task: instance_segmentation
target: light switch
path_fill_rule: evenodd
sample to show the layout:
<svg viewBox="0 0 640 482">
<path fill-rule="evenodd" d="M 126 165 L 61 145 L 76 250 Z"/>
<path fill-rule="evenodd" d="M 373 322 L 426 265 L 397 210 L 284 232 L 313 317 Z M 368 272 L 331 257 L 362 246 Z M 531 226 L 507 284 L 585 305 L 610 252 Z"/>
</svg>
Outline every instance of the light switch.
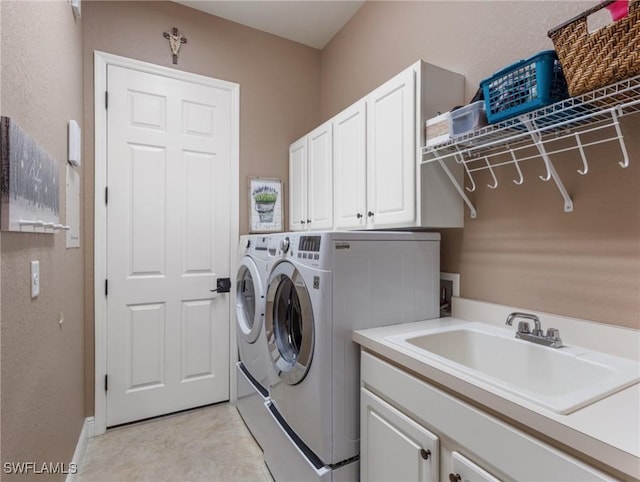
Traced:
<svg viewBox="0 0 640 482">
<path fill-rule="evenodd" d="M 34 298 L 38 296 L 40 291 L 40 278 L 39 265 L 39 261 L 31 261 L 31 298 Z"/>
</svg>

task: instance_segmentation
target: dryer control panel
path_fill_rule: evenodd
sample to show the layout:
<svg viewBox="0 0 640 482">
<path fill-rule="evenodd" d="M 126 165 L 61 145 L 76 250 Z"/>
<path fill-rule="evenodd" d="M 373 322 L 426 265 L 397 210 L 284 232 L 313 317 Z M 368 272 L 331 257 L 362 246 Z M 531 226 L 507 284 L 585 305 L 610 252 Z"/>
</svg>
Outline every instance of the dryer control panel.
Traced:
<svg viewBox="0 0 640 482">
<path fill-rule="evenodd" d="M 298 251 L 307 251 L 318 252 L 320 251 L 321 237 L 319 236 L 301 236 L 299 242 Z"/>
<path fill-rule="evenodd" d="M 316 261 L 320 259 L 321 236 L 310 236 L 301 236 L 299 240 L 297 258 L 304 260 L 312 260 Z"/>
</svg>

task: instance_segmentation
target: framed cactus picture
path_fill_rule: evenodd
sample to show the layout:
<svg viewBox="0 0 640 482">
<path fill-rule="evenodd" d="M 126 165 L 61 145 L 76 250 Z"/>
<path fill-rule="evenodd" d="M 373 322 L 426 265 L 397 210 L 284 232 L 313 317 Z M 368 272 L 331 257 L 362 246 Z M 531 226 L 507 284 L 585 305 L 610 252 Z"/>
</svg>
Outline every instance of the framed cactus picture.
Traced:
<svg viewBox="0 0 640 482">
<path fill-rule="evenodd" d="M 283 230 L 283 197 L 282 180 L 275 178 L 267 178 L 249 177 L 249 205 L 250 209 L 249 218 L 249 232 L 254 233 L 277 232 Z"/>
</svg>

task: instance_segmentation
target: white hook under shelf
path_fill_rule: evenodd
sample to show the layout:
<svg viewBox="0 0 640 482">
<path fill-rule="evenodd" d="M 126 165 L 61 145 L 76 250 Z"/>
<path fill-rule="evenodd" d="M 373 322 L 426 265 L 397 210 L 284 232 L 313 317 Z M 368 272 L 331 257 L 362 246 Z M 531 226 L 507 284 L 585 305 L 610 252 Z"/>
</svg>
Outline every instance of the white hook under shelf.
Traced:
<svg viewBox="0 0 640 482">
<path fill-rule="evenodd" d="M 462 164 L 466 173 L 468 176 L 471 183 L 471 187 L 465 187 L 466 191 L 473 192 L 477 189 L 476 188 L 475 182 L 471 173 L 464 159 L 464 155 L 457 145 L 456 147 L 457 153 L 454 154 L 454 158 L 458 164 Z"/>
<path fill-rule="evenodd" d="M 510 150 L 511 155 L 515 166 L 519 175 L 519 179 L 517 180 L 513 179 L 513 183 L 517 185 L 522 185 L 524 181 L 524 177 L 520 167 L 516 156 L 513 150 Z"/>
<path fill-rule="evenodd" d="M 581 175 L 585 175 L 588 173 L 589 169 L 588 163 L 586 157 L 582 144 L 579 134 L 580 133 L 575 133 L 575 137 L 576 143 L 580 153 L 583 164 L 583 169 L 578 169 L 577 172 Z"/>
<path fill-rule="evenodd" d="M 498 181 L 496 177 L 495 173 L 490 163 L 487 158 L 488 157 L 484 157 L 484 159 L 493 179 L 493 185 L 489 184 L 486 185 L 491 189 L 496 189 L 498 186 Z"/>
<path fill-rule="evenodd" d="M 620 143 L 621 150 L 623 155 L 623 161 L 617 163 L 623 168 L 627 168 L 629 164 L 629 160 L 627 151 L 625 143 L 620 128 L 618 118 L 618 114 L 622 114 L 622 107 L 619 105 L 617 109 L 612 109 L 611 113 L 615 129 L 619 139 Z"/>
</svg>

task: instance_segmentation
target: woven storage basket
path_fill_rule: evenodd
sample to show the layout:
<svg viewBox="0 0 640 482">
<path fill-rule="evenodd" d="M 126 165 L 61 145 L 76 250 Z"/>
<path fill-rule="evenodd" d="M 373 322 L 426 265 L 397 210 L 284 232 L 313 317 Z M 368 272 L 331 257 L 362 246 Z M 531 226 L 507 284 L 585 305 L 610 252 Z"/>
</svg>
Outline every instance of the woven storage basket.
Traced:
<svg viewBox="0 0 640 482">
<path fill-rule="evenodd" d="M 640 0 L 629 0 L 629 11 L 627 16 L 609 25 L 590 33 L 587 26 L 587 16 L 611 4 L 614 0 L 607 0 L 548 32 L 553 42 L 563 69 L 571 95 L 575 96 L 612 83 L 640 74 Z"/>
</svg>

